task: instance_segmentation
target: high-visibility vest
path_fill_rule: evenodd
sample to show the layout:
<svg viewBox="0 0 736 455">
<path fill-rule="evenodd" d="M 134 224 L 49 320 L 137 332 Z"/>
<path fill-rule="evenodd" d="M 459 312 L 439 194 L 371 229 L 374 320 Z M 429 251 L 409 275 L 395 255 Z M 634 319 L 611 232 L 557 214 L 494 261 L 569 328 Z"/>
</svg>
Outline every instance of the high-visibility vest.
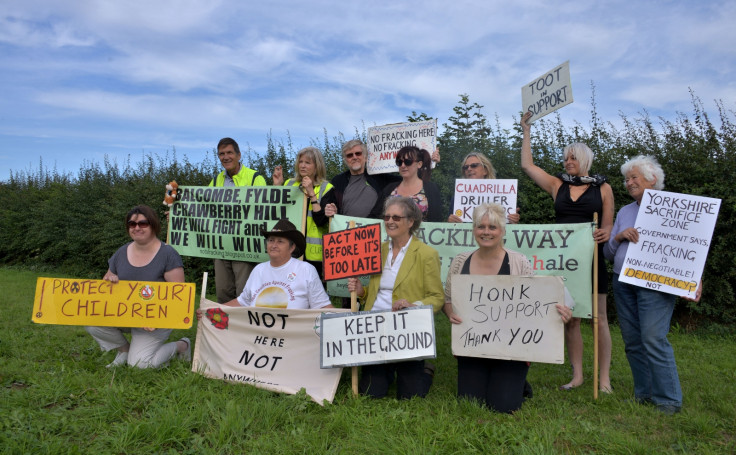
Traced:
<svg viewBox="0 0 736 455">
<path fill-rule="evenodd" d="M 322 239 L 323 235 L 328 232 L 329 225 L 320 227 L 315 224 L 312 217 L 312 204 L 308 202 L 309 206 L 307 211 L 306 228 L 306 244 L 305 259 L 312 261 L 323 261 L 322 252 L 323 248 Z M 315 195 L 321 206 L 322 199 L 327 192 L 333 188 L 332 183 L 326 182 L 324 186 L 321 184 L 314 187 Z M 284 186 L 299 186 L 301 182 L 289 179 L 284 182 Z"/>
<path fill-rule="evenodd" d="M 264 178 L 261 174 L 254 170 L 241 165 L 241 167 L 238 173 L 232 177 L 235 186 L 266 186 L 266 182 Z M 224 186 L 225 176 L 225 170 L 223 170 L 212 180 L 208 186 L 213 186 L 220 187 Z"/>
</svg>

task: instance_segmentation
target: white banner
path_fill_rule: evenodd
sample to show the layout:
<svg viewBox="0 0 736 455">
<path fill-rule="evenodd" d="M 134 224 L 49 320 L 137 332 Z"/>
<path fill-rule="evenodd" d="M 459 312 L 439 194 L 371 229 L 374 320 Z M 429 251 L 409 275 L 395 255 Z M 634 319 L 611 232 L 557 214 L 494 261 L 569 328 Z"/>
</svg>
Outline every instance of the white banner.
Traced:
<svg viewBox="0 0 736 455">
<path fill-rule="evenodd" d="M 205 314 L 199 322 L 192 365 L 192 370 L 208 377 L 229 382 L 242 383 L 273 391 L 294 394 L 304 388 L 309 396 L 320 405 L 325 400 L 332 402 L 340 379 L 341 369 L 320 369 L 320 323 L 322 310 L 295 310 L 252 307 L 234 307 L 224 306 L 203 298 L 200 305 Z M 350 310 L 328 308 L 323 311 L 345 312 Z"/>
<path fill-rule="evenodd" d="M 405 146 L 414 146 L 428 151 L 431 155 L 436 149 L 437 122 L 435 118 L 427 121 L 400 123 L 373 127 L 369 127 L 367 132 L 368 136 L 367 148 L 368 152 L 366 167 L 368 174 L 376 174 L 398 172 L 398 168 L 395 163 L 396 153 Z"/>
<path fill-rule="evenodd" d="M 564 304 L 564 286 L 560 277 L 485 276 L 478 275 L 452 275 L 452 310 L 463 320 L 462 324 L 452 324 L 452 351 L 454 355 L 559 364 L 564 363 L 564 323 L 555 307 L 557 303 Z"/>
<path fill-rule="evenodd" d="M 564 106 L 573 102 L 573 97 L 570 78 L 569 60 L 555 68 L 547 72 L 528 84 L 522 86 L 522 112 L 532 111 L 533 115 L 528 123 L 532 123 L 540 118 L 557 110 Z"/>
<path fill-rule="evenodd" d="M 619 276 L 620 281 L 680 296 L 694 297 L 702 275 L 721 202 L 719 199 L 649 189 L 645 191 L 636 219 L 635 227 L 639 233 L 639 242 L 629 245 L 622 270 Z"/>
<path fill-rule="evenodd" d="M 394 312 L 390 311 L 363 312 L 344 314 L 323 314 L 321 324 L 321 367 L 326 368 L 395 362 L 406 360 L 417 360 L 436 357 L 436 344 L 434 328 L 434 314 L 431 306 L 427 305 Z"/>
<path fill-rule="evenodd" d="M 495 203 L 501 205 L 506 211 L 506 215 L 516 213 L 518 183 L 517 179 L 456 179 L 455 184 L 454 214 L 462 219 L 463 222 L 472 222 L 473 211 L 478 205 L 486 203 Z"/>
</svg>

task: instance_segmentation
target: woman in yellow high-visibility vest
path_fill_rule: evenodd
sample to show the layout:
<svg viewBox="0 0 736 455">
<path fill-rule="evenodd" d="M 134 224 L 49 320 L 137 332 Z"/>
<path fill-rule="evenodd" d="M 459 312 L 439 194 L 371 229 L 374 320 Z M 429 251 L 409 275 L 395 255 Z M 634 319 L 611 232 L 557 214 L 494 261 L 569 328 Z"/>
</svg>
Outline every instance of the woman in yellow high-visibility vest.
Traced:
<svg viewBox="0 0 736 455">
<path fill-rule="evenodd" d="M 273 185 L 284 185 L 299 186 L 308 198 L 309 202 L 306 218 L 306 244 L 305 259 L 318 270 L 320 277 L 323 277 L 322 254 L 322 236 L 329 231 L 329 219 L 324 213 L 323 207 L 330 203 L 336 202 L 332 184 L 326 180 L 326 167 L 324 159 L 320 151 L 315 147 L 305 147 L 298 152 L 295 162 L 295 178 L 284 181 L 282 166 L 276 166 L 273 173 Z"/>
</svg>

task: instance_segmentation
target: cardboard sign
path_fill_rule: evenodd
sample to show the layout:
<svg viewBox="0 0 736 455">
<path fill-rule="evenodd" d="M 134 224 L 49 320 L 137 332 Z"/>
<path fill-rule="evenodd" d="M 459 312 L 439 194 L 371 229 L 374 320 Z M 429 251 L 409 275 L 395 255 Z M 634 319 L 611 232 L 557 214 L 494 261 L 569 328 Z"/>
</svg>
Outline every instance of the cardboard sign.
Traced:
<svg viewBox="0 0 736 455">
<path fill-rule="evenodd" d="M 431 154 L 436 150 L 437 123 L 435 118 L 428 121 L 400 123 L 368 128 L 368 140 L 367 144 L 368 154 L 366 165 L 368 174 L 375 174 L 399 172 L 395 162 L 397 151 L 406 146 L 414 146 L 426 150 Z"/>
<path fill-rule="evenodd" d="M 559 277 L 484 276 L 479 275 L 452 275 L 452 309 L 462 320 L 462 324 L 452 324 L 452 351 L 454 355 L 558 364 L 564 363 L 564 324 L 554 304 L 564 304 L 564 287 Z"/>
<path fill-rule="evenodd" d="M 323 238 L 323 256 L 325 280 L 330 280 L 376 274 L 382 271 L 380 225 L 374 224 L 361 227 L 325 234 Z"/>
<path fill-rule="evenodd" d="M 634 285 L 658 290 L 666 293 L 694 298 L 702 275 L 721 202 L 721 199 L 646 189 L 636 219 L 635 227 L 639 233 L 639 241 L 635 244 L 629 244 L 619 280 Z"/>
<path fill-rule="evenodd" d="M 323 313 L 321 323 L 320 351 L 321 368 L 330 368 L 394 362 L 406 360 L 417 360 L 436 357 L 436 344 L 434 328 L 434 316 L 432 306 L 426 305 L 393 312 L 389 311 L 363 312 L 343 314 L 331 314 Z"/>
<path fill-rule="evenodd" d="M 48 324 L 123 327 L 142 327 L 184 329 L 191 327 L 196 295 L 194 283 L 126 281 L 122 280 L 114 284 L 108 281 L 100 280 L 38 277 L 32 319 L 36 323 Z"/>
<path fill-rule="evenodd" d="M 530 111 L 534 114 L 527 123 L 531 123 L 546 115 L 551 113 L 573 102 L 573 97 L 570 76 L 569 61 L 566 62 L 547 72 L 538 78 L 521 88 L 522 94 L 522 112 Z"/>
<path fill-rule="evenodd" d="M 259 388 L 284 393 L 295 394 L 302 389 L 316 402 L 321 405 L 324 400 L 332 401 L 340 379 L 342 369 L 320 370 L 320 324 L 322 311 L 343 312 L 350 311 L 342 309 L 304 310 L 274 309 L 254 307 L 227 307 L 203 298 L 200 305 L 205 313 L 199 322 L 191 370 L 204 376 L 229 382 L 249 384 Z"/>
<path fill-rule="evenodd" d="M 303 210 L 306 198 L 298 187 L 255 186 L 251 187 L 191 187 L 183 186 L 179 188 L 181 199 L 171 207 L 168 243 L 181 255 L 218 259 L 264 262 L 269 260 L 265 246 L 265 239 L 261 236 L 262 229 L 270 230 L 281 218 L 287 218 L 300 230 L 304 232 Z"/>
<path fill-rule="evenodd" d="M 459 217 L 465 222 L 472 222 L 472 217 L 474 209 L 479 205 L 486 203 L 495 203 L 501 205 L 506 211 L 506 215 L 516 213 L 517 201 L 517 193 L 518 183 L 517 179 L 456 179 L 455 184 L 454 214 Z"/>
</svg>

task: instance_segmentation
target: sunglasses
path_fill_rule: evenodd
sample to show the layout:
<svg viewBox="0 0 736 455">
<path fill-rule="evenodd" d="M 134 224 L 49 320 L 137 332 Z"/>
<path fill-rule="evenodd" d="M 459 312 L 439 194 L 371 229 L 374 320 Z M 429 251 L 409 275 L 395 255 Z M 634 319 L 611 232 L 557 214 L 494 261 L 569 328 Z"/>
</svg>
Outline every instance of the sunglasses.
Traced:
<svg viewBox="0 0 736 455">
<path fill-rule="evenodd" d="M 150 225 L 149 221 L 145 220 L 137 221 L 139 222 L 133 221 L 132 220 L 127 222 L 127 225 L 129 229 L 131 228 L 135 228 L 136 226 L 140 228 L 145 228 L 150 226 Z"/>
<path fill-rule="evenodd" d="M 412 164 L 416 161 L 410 158 L 400 159 L 397 158 L 395 162 L 398 168 L 399 167 L 403 164 L 402 163 L 407 167 L 412 165 Z"/>
<path fill-rule="evenodd" d="M 462 171 L 464 172 L 468 170 L 470 168 L 475 169 L 482 165 L 480 164 L 482 163 L 470 163 L 472 164 L 464 165 L 462 167 Z"/>
<path fill-rule="evenodd" d="M 384 215 L 383 218 L 384 221 L 387 222 L 390 220 L 397 222 L 401 220 L 401 219 L 408 218 L 407 216 L 389 215 Z"/>
<path fill-rule="evenodd" d="M 354 157 L 361 157 L 363 154 L 362 150 L 357 152 L 353 153 L 347 153 L 345 156 L 346 159 L 350 159 Z"/>
</svg>

